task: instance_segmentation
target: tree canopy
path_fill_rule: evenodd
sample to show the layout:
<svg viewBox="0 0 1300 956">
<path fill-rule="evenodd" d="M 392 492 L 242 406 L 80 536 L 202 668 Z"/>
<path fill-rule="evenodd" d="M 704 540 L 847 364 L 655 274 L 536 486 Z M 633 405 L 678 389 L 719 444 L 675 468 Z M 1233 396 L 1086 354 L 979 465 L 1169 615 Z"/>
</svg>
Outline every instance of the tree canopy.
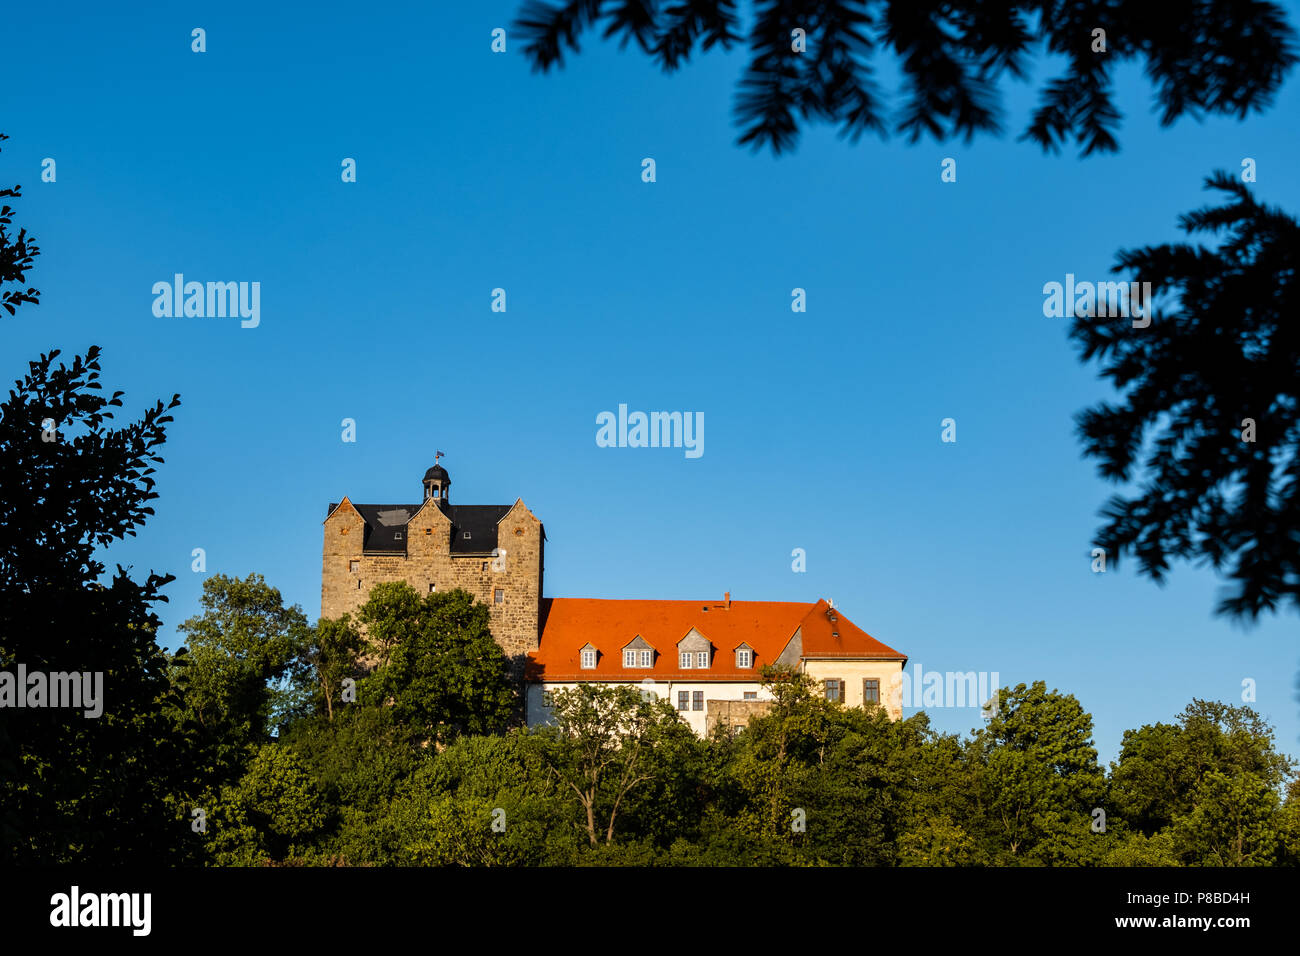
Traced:
<svg viewBox="0 0 1300 956">
<path fill-rule="evenodd" d="M 794 147 L 804 123 L 828 122 L 853 141 L 865 133 L 901 133 L 914 141 L 927 134 L 938 140 L 1002 131 L 999 82 L 1027 77 L 1031 55 L 1040 49 L 1065 60 L 1065 70 L 1038 90 L 1038 105 L 1022 137 L 1052 151 L 1073 140 L 1084 154 L 1116 151 L 1120 113 L 1113 100 L 1113 73 L 1124 60 L 1142 61 L 1165 126 L 1183 116 L 1210 113 L 1243 116 L 1268 104 L 1296 59 L 1294 33 L 1282 9 L 1273 3 L 1210 0 L 1158 5 L 1141 0 L 1078 2 L 1062 0 L 961 0 L 941 4 L 902 0 L 753 0 L 746 46 L 750 60 L 739 82 L 734 109 L 740 143 L 781 153 Z M 741 18 L 736 0 L 567 0 L 557 3 L 526 0 L 515 21 L 534 69 L 544 72 L 563 65 L 566 52 L 579 52 L 582 34 L 598 29 L 624 46 L 633 42 L 667 73 L 683 68 L 697 51 L 741 44 Z M 896 109 L 879 86 L 880 59 L 893 55 L 901 75 Z"/>
<path fill-rule="evenodd" d="M 1231 587 L 1218 612 L 1243 619 L 1286 607 L 1300 611 L 1300 327 L 1294 319 L 1300 306 L 1300 225 L 1292 216 L 1257 201 L 1248 186 L 1221 171 L 1207 180 L 1207 187 L 1225 195 L 1226 204 L 1201 208 L 1179 218 L 1185 233 L 1223 233 L 1218 248 L 1176 242 L 1121 251 L 1112 271 L 1137 274 L 1168 302 L 1143 329 L 1110 315 L 1075 315 L 1071 331 L 1084 362 L 1094 360 L 1122 395 L 1120 403 L 1102 402 L 1078 416 L 1078 430 L 1086 451 L 1107 480 L 1136 483 L 1136 494 L 1112 496 L 1095 543 L 1114 556 L 1135 554 L 1142 572 L 1160 583 L 1176 559 L 1204 562 L 1225 573 Z"/>
<path fill-rule="evenodd" d="M 15 863 L 97 862 L 101 863 L 178 858 L 184 851 L 177 802 L 188 768 L 188 739 L 173 729 L 178 696 L 168 677 L 169 658 L 154 640 L 161 621 L 154 609 L 170 576 L 151 573 L 139 581 L 121 566 L 109 577 L 99 553 L 137 530 L 153 512 L 155 466 L 179 397 L 147 407 L 139 419 L 117 423 L 123 392 L 102 393 L 100 350 L 94 346 L 62 363 L 58 349 L 38 357 L 0 405 L 0 669 L 79 676 L 82 688 L 99 686 L 98 715 L 92 709 L 0 707 L 0 859 Z M 38 303 L 39 292 L 22 286 L 39 250 L 23 230 L 11 235 L 12 209 L 0 208 L 0 286 L 7 314 Z M 16 188 L 0 190 L 0 197 L 18 197 Z"/>
</svg>

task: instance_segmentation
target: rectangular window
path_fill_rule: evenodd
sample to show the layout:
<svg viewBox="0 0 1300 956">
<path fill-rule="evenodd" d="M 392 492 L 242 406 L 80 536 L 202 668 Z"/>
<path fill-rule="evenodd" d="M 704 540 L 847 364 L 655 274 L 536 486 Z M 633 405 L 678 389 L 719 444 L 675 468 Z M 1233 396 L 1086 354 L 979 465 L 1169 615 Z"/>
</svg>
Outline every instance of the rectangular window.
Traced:
<svg viewBox="0 0 1300 956">
<path fill-rule="evenodd" d="M 708 668 L 709 664 L 709 656 L 708 652 L 697 652 L 696 657 L 696 668 Z"/>
<path fill-rule="evenodd" d="M 635 650 L 625 649 L 623 655 L 623 666 L 628 668 L 636 666 L 636 654 Z"/>
<path fill-rule="evenodd" d="M 640 666 L 647 668 L 652 667 L 653 653 L 651 650 L 642 650 L 639 652 Z"/>
<path fill-rule="evenodd" d="M 752 663 L 752 650 L 743 648 L 737 651 L 737 667 L 743 669 L 751 668 Z"/>
<path fill-rule="evenodd" d="M 354 574 L 358 574 L 360 570 L 360 560 L 351 560 L 349 566 L 350 573 Z"/>
<path fill-rule="evenodd" d="M 481 571 L 487 572 L 489 564 L 486 560 L 481 563 Z"/>
<path fill-rule="evenodd" d="M 679 664 L 682 669 L 690 669 L 692 666 L 692 654 L 689 652 L 680 652 L 679 657 Z"/>
<path fill-rule="evenodd" d="M 552 693 L 548 691 L 542 691 L 542 705 L 545 707 L 551 707 L 553 703 Z"/>
<path fill-rule="evenodd" d="M 879 679 L 863 679 L 863 698 L 864 704 L 868 702 L 879 703 L 880 699 L 879 690 Z"/>
<path fill-rule="evenodd" d="M 471 532 L 467 531 L 463 531 L 463 539 L 467 540 L 471 539 Z"/>
<path fill-rule="evenodd" d="M 704 691 L 693 691 L 693 711 L 702 711 L 704 708 Z"/>
<path fill-rule="evenodd" d="M 686 691 L 679 691 L 678 698 L 677 709 L 680 711 L 687 711 L 689 707 L 689 693 Z"/>
<path fill-rule="evenodd" d="M 504 589 L 495 589 L 494 594 L 494 604 L 504 604 Z"/>
<path fill-rule="evenodd" d="M 748 700 L 757 700 L 757 692 L 751 691 L 747 691 L 743 693 L 743 699 Z"/>
<path fill-rule="evenodd" d="M 596 665 L 596 651 L 589 649 L 584 649 L 581 654 L 581 666 L 585 669 L 593 669 Z"/>
<path fill-rule="evenodd" d="M 428 593 L 432 594 L 436 592 L 436 584 L 431 582 L 428 586 Z"/>
<path fill-rule="evenodd" d="M 834 701 L 840 701 L 842 698 L 842 682 L 838 679 L 827 679 L 825 682 L 825 695 L 827 700 Z"/>
<path fill-rule="evenodd" d="M 403 532 L 394 532 L 394 540 L 403 540 Z"/>
</svg>

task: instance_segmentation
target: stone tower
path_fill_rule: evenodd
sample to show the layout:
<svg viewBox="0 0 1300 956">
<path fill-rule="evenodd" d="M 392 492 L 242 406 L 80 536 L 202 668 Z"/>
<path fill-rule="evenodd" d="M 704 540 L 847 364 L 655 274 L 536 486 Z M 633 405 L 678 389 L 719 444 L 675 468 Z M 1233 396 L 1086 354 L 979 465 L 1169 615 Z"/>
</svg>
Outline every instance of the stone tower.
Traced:
<svg viewBox="0 0 1300 956">
<path fill-rule="evenodd" d="M 420 595 L 462 588 L 488 607 L 492 634 L 508 656 L 518 664 L 527 653 L 538 650 L 545 539 L 544 527 L 519 498 L 513 505 L 451 505 L 449 499 L 450 475 L 437 462 L 424 475 L 421 504 L 355 504 L 346 497 L 330 506 L 324 524 L 321 617 L 336 618 L 348 612 L 355 616 L 376 583 L 406 580 Z"/>
</svg>

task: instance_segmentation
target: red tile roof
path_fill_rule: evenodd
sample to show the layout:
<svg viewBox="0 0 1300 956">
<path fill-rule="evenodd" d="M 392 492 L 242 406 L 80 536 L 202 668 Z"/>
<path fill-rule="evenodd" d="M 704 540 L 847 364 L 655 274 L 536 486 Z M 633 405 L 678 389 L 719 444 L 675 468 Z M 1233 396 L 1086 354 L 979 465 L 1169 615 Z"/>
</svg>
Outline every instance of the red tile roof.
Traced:
<svg viewBox="0 0 1300 956">
<path fill-rule="evenodd" d="M 530 680 L 603 680 L 636 682 L 645 679 L 703 682 L 759 680 L 758 668 L 776 661 L 796 632 L 801 630 L 803 658 L 906 660 L 906 656 L 871 637 L 823 600 L 816 602 L 731 601 L 727 604 L 698 601 L 622 600 L 556 598 L 542 600 L 540 648 L 529 656 L 527 671 Z M 681 669 L 676 646 L 693 628 L 712 644 L 711 665 L 706 669 Z M 622 648 L 639 636 L 656 650 L 651 668 L 623 667 Z M 737 669 L 734 651 L 743 642 L 754 650 L 754 666 L 748 669 Z M 599 651 L 595 669 L 582 669 L 578 652 L 589 643 Z"/>
</svg>

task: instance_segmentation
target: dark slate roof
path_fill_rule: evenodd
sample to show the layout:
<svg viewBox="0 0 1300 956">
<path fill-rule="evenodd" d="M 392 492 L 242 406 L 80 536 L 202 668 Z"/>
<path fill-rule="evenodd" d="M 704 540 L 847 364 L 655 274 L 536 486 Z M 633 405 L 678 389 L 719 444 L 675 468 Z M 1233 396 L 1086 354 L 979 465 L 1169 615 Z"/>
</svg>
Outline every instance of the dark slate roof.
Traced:
<svg viewBox="0 0 1300 956">
<path fill-rule="evenodd" d="M 509 512 L 511 505 L 448 505 L 445 510 L 452 522 L 451 554 L 487 554 L 497 547 L 497 524 Z M 406 548 L 406 524 L 420 510 L 421 505 L 354 504 L 366 523 L 363 551 L 371 552 L 404 553 Z M 331 503 L 328 510 L 330 514 L 338 507 L 338 503 Z"/>
<path fill-rule="evenodd" d="M 511 505 L 450 505 L 447 509 L 453 525 L 451 548 L 452 553 L 478 553 L 491 552 L 498 544 L 497 524 L 510 510 Z M 466 531 L 471 535 L 465 538 Z"/>
</svg>

